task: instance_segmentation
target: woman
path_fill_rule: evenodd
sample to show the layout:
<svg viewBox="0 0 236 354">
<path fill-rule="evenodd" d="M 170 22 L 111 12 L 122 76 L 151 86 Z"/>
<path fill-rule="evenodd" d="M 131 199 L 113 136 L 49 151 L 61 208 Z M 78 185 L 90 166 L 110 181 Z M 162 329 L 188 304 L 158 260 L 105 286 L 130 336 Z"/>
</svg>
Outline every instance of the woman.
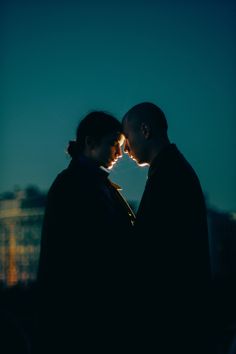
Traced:
<svg viewBox="0 0 236 354">
<path fill-rule="evenodd" d="M 134 214 L 119 192 L 118 187 L 108 179 L 109 172 L 117 161 L 122 155 L 121 147 L 124 141 L 121 123 L 112 116 L 104 112 L 94 111 L 87 115 L 80 123 L 77 129 L 76 140 L 69 143 L 68 152 L 71 157 L 71 161 L 68 167 L 57 176 L 50 189 L 48 194 L 43 227 L 41 249 L 38 275 L 40 312 L 39 319 L 39 330 L 40 336 L 37 346 L 43 353 L 46 349 L 51 353 L 63 348 L 68 350 L 68 346 L 78 350 L 86 347 L 90 353 L 93 349 L 113 352 L 118 342 L 118 337 L 123 336 L 121 322 L 123 318 L 126 300 L 127 272 L 127 262 L 129 254 L 129 238 L 134 219 Z"/>
</svg>

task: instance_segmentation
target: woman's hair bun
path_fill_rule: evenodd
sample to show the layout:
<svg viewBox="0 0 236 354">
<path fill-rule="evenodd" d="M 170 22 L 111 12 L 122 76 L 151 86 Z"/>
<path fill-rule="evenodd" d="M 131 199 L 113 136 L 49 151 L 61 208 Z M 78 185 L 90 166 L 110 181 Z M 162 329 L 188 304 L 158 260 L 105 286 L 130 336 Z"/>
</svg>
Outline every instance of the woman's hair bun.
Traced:
<svg viewBox="0 0 236 354">
<path fill-rule="evenodd" d="M 69 144 L 67 148 L 67 152 L 72 158 L 75 157 L 75 156 L 77 152 L 77 142 L 75 140 L 71 140 L 70 142 L 69 140 Z"/>
</svg>

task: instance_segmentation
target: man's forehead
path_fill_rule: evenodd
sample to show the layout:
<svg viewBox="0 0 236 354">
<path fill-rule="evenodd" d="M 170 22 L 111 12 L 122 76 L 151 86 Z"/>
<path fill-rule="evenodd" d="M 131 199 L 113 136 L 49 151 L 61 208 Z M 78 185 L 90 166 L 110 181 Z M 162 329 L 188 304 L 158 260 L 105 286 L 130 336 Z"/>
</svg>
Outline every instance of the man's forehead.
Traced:
<svg viewBox="0 0 236 354">
<path fill-rule="evenodd" d="M 122 124 L 123 130 L 125 135 L 131 132 L 136 131 L 139 125 L 139 120 L 135 117 L 133 117 L 129 115 L 128 115 L 124 117 Z"/>
<path fill-rule="evenodd" d="M 130 124 L 128 117 L 127 116 L 125 117 L 124 118 L 122 122 L 122 125 L 124 133 L 127 131 L 128 131 Z"/>
</svg>

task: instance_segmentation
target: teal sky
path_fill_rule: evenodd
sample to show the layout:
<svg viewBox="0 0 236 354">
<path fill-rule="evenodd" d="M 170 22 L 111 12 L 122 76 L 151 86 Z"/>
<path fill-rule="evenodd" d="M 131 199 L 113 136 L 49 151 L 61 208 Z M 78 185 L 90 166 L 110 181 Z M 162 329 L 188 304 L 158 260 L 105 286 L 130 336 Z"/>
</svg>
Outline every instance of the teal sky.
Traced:
<svg viewBox="0 0 236 354">
<path fill-rule="evenodd" d="M 197 172 L 210 205 L 226 211 L 236 211 L 236 83 L 236 1 L 230 0 L 166 1 L 96 1 L 4 0 L 1 5 L 0 26 L 1 31 L 0 132 L 0 153 L 1 167 L 0 193 L 11 190 L 17 185 L 23 188 L 32 183 L 46 191 L 56 176 L 69 162 L 65 152 L 68 141 L 74 138 L 78 120 L 91 110 L 100 109 L 108 111 L 121 119 L 127 110 L 139 102 L 150 101 L 160 106 L 166 114 L 169 124 L 169 135 L 192 165 Z M 134 162 L 125 157 L 114 169 L 111 175 L 113 180 L 122 185 L 124 195 L 130 199 L 140 200 L 147 176 L 147 169 L 137 167 Z"/>
</svg>

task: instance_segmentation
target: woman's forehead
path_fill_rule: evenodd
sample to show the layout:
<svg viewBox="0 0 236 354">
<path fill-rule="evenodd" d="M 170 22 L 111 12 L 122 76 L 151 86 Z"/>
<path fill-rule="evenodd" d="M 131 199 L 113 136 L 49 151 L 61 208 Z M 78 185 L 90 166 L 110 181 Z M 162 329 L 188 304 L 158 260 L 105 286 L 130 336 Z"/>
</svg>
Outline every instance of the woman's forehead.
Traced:
<svg viewBox="0 0 236 354">
<path fill-rule="evenodd" d="M 121 145 L 124 143 L 125 137 L 123 133 L 121 132 L 113 132 L 115 133 L 111 133 L 106 136 L 106 140 L 117 142 L 119 142 L 120 146 Z"/>
</svg>

